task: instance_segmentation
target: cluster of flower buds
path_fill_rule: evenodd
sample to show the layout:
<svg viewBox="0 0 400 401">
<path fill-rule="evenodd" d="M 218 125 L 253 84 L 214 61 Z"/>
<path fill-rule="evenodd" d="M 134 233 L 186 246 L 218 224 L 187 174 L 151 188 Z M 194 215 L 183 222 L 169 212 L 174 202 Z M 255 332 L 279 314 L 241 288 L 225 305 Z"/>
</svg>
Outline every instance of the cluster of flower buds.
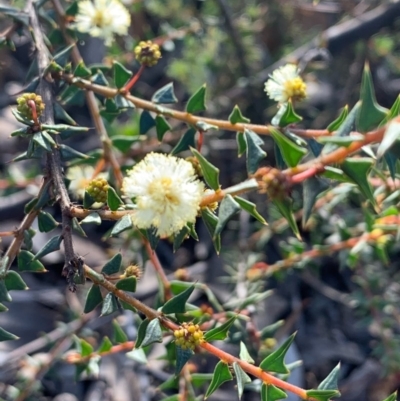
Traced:
<svg viewBox="0 0 400 401">
<path fill-rule="evenodd" d="M 150 67 L 156 65 L 161 57 L 161 52 L 158 44 L 156 44 L 149 40 L 150 41 L 142 41 L 135 47 L 134 51 L 136 59 L 142 65 Z"/>
<path fill-rule="evenodd" d="M 17 105 L 18 103 L 17 109 L 20 114 L 25 118 L 29 120 L 34 120 L 33 106 L 32 101 L 36 110 L 36 117 L 40 117 L 43 112 L 45 108 L 45 104 L 44 104 L 41 96 L 34 93 L 26 93 L 17 98 Z"/>
<path fill-rule="evenodd" d="M 201 344 L 204 340 L 204 335 L 203 331 L 199 327 L 199 325 L 191 323 L 183 323 L 180 328 L 174 331 L 174 336 L 176 340 L 175 341 L 176 345 L 185 350 L 186 349 L 194 350 L 197 345 Z"/>
<path fill-rule="evenodd" d="M 91 180 L 86 188 L 86 190 L 91 197 L 92 197 L 95 202 L 99 202 L 104 203 L 107 201 L 107 197 L 108 191 L 109 186 L 107 180 L 103 178 L 96 178 L 92 180 Z"/>
<path fill-rule="evenodd" d="M 271 200 L 281 200 L 289 195 L 291 185 L 290 178 L 280 170 L 273 168 L 265 167 L 261 168 L 256 172 L 255 177 L 259 182 L 261 192 L 267 193 Z"/>
<path fill-rule="evenodd" d="M 124 272 L 124 274 L 123 276 L 127 278 L 128 277 L 135 277 L 139 280 L 140 279 L 142 275 L 142 271 L 140 267 L 138 265 L 132 264 L 128 266 L 127 266 Z"/>
</svg>

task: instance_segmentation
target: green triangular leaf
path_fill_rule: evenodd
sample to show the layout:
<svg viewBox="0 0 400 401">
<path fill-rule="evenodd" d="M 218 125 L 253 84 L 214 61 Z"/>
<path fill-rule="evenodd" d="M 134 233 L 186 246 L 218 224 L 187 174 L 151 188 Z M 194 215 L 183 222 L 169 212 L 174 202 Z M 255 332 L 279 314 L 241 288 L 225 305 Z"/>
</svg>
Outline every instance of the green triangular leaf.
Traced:
<svg viewBox="0 0 400 401">
<path fill-rule="evenodd" d="M 58 145 L 60 150 L 61 157 L 63 161 L 69 161 L 75 159 L 83 159 L 88 160 L 86 159 L 91 159 L 91 156 L 81 153 L 66 145 L 62 144 Z"/>
<path fill-rule="evenodd" d="M 101 271 L 103 274 L 110 275 L 117 273 L 118 273 L 121 267 L 122 259 L 122 254 L 118 253 L 112 257 L 103 267 Z"/>
<path fill-rule="evenodd" d="M 382 401 L 397 401 L 397 391 L 396 391 L 384 400 Z"/>
<path fill-rule="evenodd" d="M 344 122 L 346 118 L 348 115 L 348 105 L 346 105 L 342 110 L 340 114 L 337 119 L 336 119 L 331 123 L 329 124 L 327 128 L 328 132 L 332 132 L 337 131 Z"/>
<path fill-rule="evenodd" d="M 308 150 L 298 145 L 289 139 L 283 134 L 279 131 L 273 128 L 270 128 L 270 132 L 277 145 L 286 164 L 290 167 L 296 167 L 302 158 L 307 152 Z"/>
<path fill-rule="evenodd" d="M 160 104 L 169 104 L 176 103 L 178 100 L 175 95 L 174 90 L 174 86 L 172 81 L 155 92 L 151 100 L 153 103 Z"/>
<path fill-rule="evenodd" d="M 193 128 L 189 128 L 182 136 L 179 141 L 177 145 L 174 147 L 170 153 L 171 155 L 175 155 L 183 151 L 190 149 L 190 148 L 195 146 L 195 140 L 196 130 Z"/>
<path fill-rule="evenodd" d="M 285 356 L 291 345 L 294 340 L 296 333 L 294 333 L 283 343 L 281 344 L 279 348 L 266 357 L 260 364 L 260 368 L 265 371 L 269 371 L 284 374 L 290 373 L 284 362 Z"/>
<path fill-rule="evenodd" d="M 219 181 L 219 169 L 217 168 L 213 165 L 200 154 L 196 149 L 192 148 L 191 149 L 192 153 L 193 153 L 199 162 L 202 169 L 204 179 L 211 189 L 217 190 L 220 188 Z"/>
<path fill-rule="evenodd" d="M 87 294 L 87 295 L 84 308 L 84 313 L 88 313 L 95 309 L 103 300 L 102 293 L 101 295 L 100 287 L 97 285 L 92 285 Z"/>
<path fill-rule="evenodd" d="M 194 354 L 192 350 L 190 349 L 182 349 L 181 347 L 177 346 L 176 347 L 176 360 L 175 375 L 178 376 L 184 366 L 190 359 L 193 355 Z"/>
<path fill-rule="evenodd" d="M 132 75 L 132 71 L 130 71 L 123 66 L 123 65 L 118 62 L 114 60 L 113 63 L 113 72 L 114 82 L 115 86 L 119 89 L 123 88 L 124 86 L 128 81 Z"/>
<path fill-rule="evenodd" d="M 76 67 L 73 74 L 75 76 L 73 77 L 85 78 L 90 77 L 92 74 L 91 70 L 88 68 L 86 66 L 83 60 L 81 60 Z"/>
<path fill-rule="evenodd" d="M 399 95 L 389 111 L 386 116 L 381 123 L 380 126 L 382 126 L 386 124 L 392 119 L 396 117 L 400 114 L 400 95 Z"/>
<path fill-rule="evenodd" d="M 250 121 L 251 120 L 243 116 L 240 109 L 238 105 L 235 105 L 231 113 L 228 118 L 229 120 L 232 124 L 243 123 L 249 123 Z"/>
<path fill-rule="evenodd" d="M 148 322 L 145 329 L 145 334 L 142 341 L 141 342 L 138 347 L 137 343 L 139 339 L 139 333 L 138 335 L 138 339 L 135 345 L 135 348 L 144 347 L 151 344 L 155 342 L 157 342 L 161 343 L 162 341 L 162 332 L 159 320 L 157 318 Z"/>
<path fill-rule="evenodd" d="M 243 132 L 237 132 L 236 135 L 236 140 L 238 148 L 238 157 L 240 157 L 246 152 L 247 148 L 247 144 L 246 139 Z"/>
<path fill-rule="evenodd" d="M 123 202 L 116 192 L 115 189 L 110 186 L 109 186 L 107 194 L 107 204 L 111 211 L 116 211 L 122 204 L 123 206 Z"/>
<path fill-rule="evenodd" d="M 310 398 L 320 401 L 329 401 L 332 399 L 330 398 L 338 397 L 340 396 L 340 392 L 336 390 L 308 390 L 307 392 L 306 390 L 307 397 Z"/>
<path fill-rule="evenodd" d="M 80 235 L 83 237 L 87 237 L 86 233 L 85 232 L 82 228 L 77 219 L 77 218 L 74 217 L 72 220 L 72 226 L 75 231 Z"/>
<path fill-rule="evenodd" d="M 258 168 L 261 160 L 265 158 L 267 154 L 261 147 L 264 143 L 262 139 L 254 132 L 248 129 L 245 129 L 244 134 L 246 142 L 246 160 L 247 170 L 248 174 L 254 174 Z"/>
<path fill-rule="evenodd" d="M 235 374 L 237 382 L 238 395 L 239 399 L 240 400 L 243 394 L 244 389 L 244 385 L 251 382 L 251 378 L 247 375 L 237 362 L 233 362 L 233 367 Z"/>
<path fill-rule="evenodd" d="M 100 216 L 98 213 L 94 212 L 88 215 L 82 220 L 81 220 L 80 224 L 93 224 L 100 225 L 102 221 Z"/>
<path fill-rule="evenodd" d="M 128 338 L 126 334 L 121 327 L 118 322 L 114 319 L 112 322 L 113 330 L 113 341 L 116 343 L 124 343 L 128 341 Z"/>
<path fill-rule="evenodd" d="M 394 143 L 400 139 L 400 123 L 396 121 L 391 121 L 393 122 L 389 123 L 386 129 L 382 140 L 378 148 L 377 153 L 377 158 L 381 158 L 386 152 Z"/>
<path fill-rule="evenodd" d="M 156 126 L 155 120 L 148 111 L 144 110 L 142 112 L 140 116 L 139 125 L 139 131 L 141 135 L 145 134 L 152 128 Z"/>
<path fill-rule="evenodd" d="M 117 288 L 124 291 L 135 292 L 136 290 L 137 278 L 132 276 L 132 277 L 123 278 L 116 283 L 116 288 Z"/>
<path fill-rule="evenodd" d="M 130 216 L 128 215 L 124 215 L 121 219 L 117 221 L 117 222 L 114 226 L 111 232 L 111 236 L 117 235 L 124 231 L 129 229 L 133 227 L 133 224 Z"/>
<path fill-rule="evenodd" d="M 48 141 L 41 132 L 40 132 L 33 134 L 33 141 L 48 152 L 51 152 L 52 150 L 51 144 Z"/>
<path fill-rule="evenodd" d="M 21 271 L 26 271 L 42 273 L 47 271 L 41 262 L 37 260 L 34 260 L 34 255 L 30 252 L 25 250 L 21 250 L 18 255 L 18 270 Z"/>
<path fill-rule="evenodd" d="M 97 351 L 97 353 L 104 353 L 110 351 L 113 345 L 109 338 L 106 336 L 105 336 L 102 341 L 102 342 Z"/>
<path fill-rule="evenodd" d="M 338 390 L 338 378 L 340 371 L 340 363 L 338 363 L 338 364 L 320 384 L 318 387 L 318 390 Z"/>
<path fill-rule="evenodd" d="M 158 115 L 155 119 L 156 128 L 157 136 L 158 141 L 162 142 L 164 134 L 171 129 L 171 127 L 163 116 Z"/>
<path fill-rule="evenodd" d="M 1 328 L 0 329 L 0 341 L 7 341 L 20 339 L 17 336 Z"/>
<path fill-rule="evenodd" d="M 230 195 L 226 195 L 221 202 L 218 211 L 218 221 L 214 233 L 214 240 L 221 233 L 226 224 L 232 216 L 239 212 L 241 208 L 238 202 Z"/>
<path fill-rule="evenodd" d="M 288 198 L 286 199 L 278 200 L 274 200 L 273 203 L 275 204 L 279 211 L 282 215 L 287 220 L 290 227 L 298 239 L 301 240 L 301 238 L 298 226 L 296 220 L 292 211 L 292 200 Z"/>
<path fill-rule="evenodd" d="M 38 217 L 38 227 L 40 232 L 49 232 L 58 227 L 59 223 L 56 221 L 54 219 L 49 213 L 42 211 L 40 211 Z"/>
<path fill-rule="evenodd" d="M 4 280 L 5 284 L 6 287 L 8 291 L 15 290 L 24 290 L 28 289 L 28 287 L 21 277 L 17 272 L 11 270 L 9 271 L 8 271 Z"/>
<path fill-rule="evenodd" d="M 223 340 L 228 336 L 228 333 L 231 327 L 237 318 L 237 316 L 234 316 L 221 325 L 206 332 L 204 336 L 205 341 L 210 342 L 210 341 Z"/>
<path fill-rule="evenodd" d="M 194 291 L 195 287 L 193 284 L 192 286 L 188 288 L 179 294 L 175 296 L 169 300 L 165 303 L 161 310 L 164 314 L 179 313 L 185 313 L 186 311 L 186 303 L 188 300 L 193 291 Z"/>
<path fill-rule="evenodd" d="M 213 239 L 213 243 L 217 254 L 219 254 L 221 247 L 221 241 L 220 236 L 217 236 L 214 241 L 214 235 L 215 229 L 218 223 L 218 217 L 213 214 L 208 208 L 203 208 L 201 211 L 201 215 L 204 222 L 210 234 Z"/>
<path fill-rule="evenodd" d="M 351 158 L 347 159 L 342 163 L 341 167 L 345 174 L 351 178 L 358 186 L 362 194 L 375 206 L 376 202 L 368 179 L 368 175 L 374 161 L 369 158 Z"/>
<path fill-rule="evenodd" d="M 208 388 L 206 393 L 205 398 L 206 399 L 213 393 L 225 382 L 233 379 L 232 375 L 227 364 L 221 361 L 220 360 L 217 364 L 213 373 L 213 377 L 211 382 Z"/>
<path fill-rule="evenodd" d="M 386 116 L 388 111 L 388 110 L 382 107 L 377 103 L 375 95 L 373 82 L 369 66 L 368 64 L 365 64 L 361 85 L 360 98 L 361 102 L 362 102 L 360 110 L 357 117 L 357 130 L 363 133 L 367 132 L 377 127 Z"/>
<path fill-rule="evenodd" d="M 131 359 L 141 364 L 146 365 L 148 362 L 146 355 L 146 354 L 143 349 L 133 349 L 133 350 L 127 353 L 126 356 Z"/>
<path fill-rule="evenodd" d="M 83 202 L 83 206 L 85 209 L 89 209 L 95 202 L 94 198 L 85 190 L 84 193 Z"/>
<path fill-rule="evenodd" d="M 206 86 L 205 84 L 197 90 L 190 98 L 187 103 L 186 108 L 186 112 L 191 113 L 200 112 L 205 110 L 206 109 L 205 100 L 206 90 Z"/>
<path fill-rule="evenodd" d="M 184 226 L 179 233 L 174 236 L 173 249 L 174 252 L 176 252 L 178 248 L 179 248 L 183 241 L 189 237 L 190 230 L 189 227 L 185 226 Z"/>
<path fill-rule="evenodd" d="M 206 122 L 200 120 L 195 123 L 195 127 L 200 131 L 205 132 L 212 130 L 218 130 L 219 128 L 218 126 L 210 124 Z"/>
<path fill-rule="evenodd" d="M 0 280 L 0 303 L 5 302 L 11 302 L 12 300 L 12 299 L 8 292 L 7 288 L 5 284 L 4 279 L 2 280 Z"/>
<path fill-rule="evenodd" d="M 287 398 L 287 394 L 282 390 L 278 388 L 273 385 L 265 383 L 263 383 L 261 389 L 261 401 L 274 401 L 281 400 Z"/>
<path fill-rule="evenodd" d="M 266 225 L 267 223 L 265 220 L 258 212 L 255 204 L 241 197 L 237 196 L 234 197 L 234 198 L 236 202 L 240 205 L 240 207 L 251 215 L 257 220 L 261 223 Z"/>
<path fill-rule="evenodd" d="M 239 355 L 240 359 L 251 364 L 254 364 L 255 362 L 253 358 L 250 355 L 245 344 L 241 341 L 240 344 L 240 353 Z"/>
<path fill-rule="evenodd" d="M 288 125 L 296 123 L 302 121 L 302 117 L 296 113 L 293 107 L 292 101 L 289 98 L 289 101 L 285 104 L 280 107 L 284 107 L 284 111 L 280 117 L 279 124 L 280 127 L 285 127 Z"/>
<path fill-rule="evenodd" d="M 113 313 L 113 312 L 118 311 L 119 307 L 117 300 L 117 299 L 114 294 L 110 293 L 108 293 L 104 298 L 101 312 L 101 316 L 106 316 Z"/>
</svg>

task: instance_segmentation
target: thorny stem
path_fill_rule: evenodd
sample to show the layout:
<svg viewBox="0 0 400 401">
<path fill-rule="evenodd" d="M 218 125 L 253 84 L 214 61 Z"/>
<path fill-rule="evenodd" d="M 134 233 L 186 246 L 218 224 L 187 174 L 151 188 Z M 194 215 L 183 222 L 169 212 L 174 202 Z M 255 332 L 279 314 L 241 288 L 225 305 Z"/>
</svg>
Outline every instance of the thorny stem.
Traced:
<svg viewBox="0 0 400 401">
<path fill-rule="evenodd" d="M 182 111 L 175 110 L 170 108 L 162 107 L 152 102 L 134 96 L 126 93 L 125 98 L 134 104 L 137 108 L 149 111 L 161 115 L 179 120 L 195 126 L 199 122 L 204 122 L 208 124 L 216 126 L 220 129 L 238 132 L 242 132 L 246 129 L 251 130 L 261 135 L 270 135 L 270 127 L 267 125 L 247 124 L 241 123 L 233 124 L 226 120 L 222 120 L 198 116 Z M 92 91 L 107 98 L 113 98 L 119 94 L 119 90 L 95 84 L 94 84 L 87 80 L 76 78 L 70 74 L 62 74 L 60 78 L 70 84 L 79 87 L 88 91 Z M 296 131 L 297 135 L 307 138 L 313 138 L 317 136 L 326 136 L 321 134 L 321 132 L 331 134 L 327 131 L 316 130 L 314 136 L 314 130 L 303 130 L 297 129 Z"/>
<path fill-rule="evenodd" d="M 357 245 L 360 241 L 371 242 L 376 242 L 381 237 L 383 233 L 375 230 L 374 231 L 333 244 L 303 252 L 299 254 L 294 255 L 270 265 L 262 262 L 256 264 L 253 268 L 248 271 L 247 278 L 252 281 L 257 280 L 264 276 L 269 276 L 277 272 L 290 267 L 299 262 L 320 257 L 326 255 L 331 255 L 334 253 L 344 249 L 350 249 Z"/>
<path fill-rule="evenodd" d="M 135 345 L 135 341 L 127 341 L 117 345 L 112 346 L 108 351 L 98 352 L 94 352 L 90 354 L 83 357 L 78 353 L 69 353 L 65 358 L 66 362 L 76 364 L 85 363 L 89 361 L 93 358 L 99 356 L 101 357 L 109 355 L 127 351 L 131 351 Z"/>
<path fill-rule="evenodd" d="M 88 266 L 84 264 L 84 270 L 86 277 L 90 279 L 94 284 L 99 285 L 123 301 L 132 306 L 145 315 L 148 319 L 152 320 L 158 318 L 163 326 L 168 329 L 173 331 L 177 330 L 179 326 L 166 318 L 163 314 L 154 310 L 125 292 L 116 288 L 116 286 L 104 278 L 104 276 L 96 272 Z M 242 368 L 242 369 L 267 383 L 275 385 L 285 390 L 290 391 L 298 395 L 303 399 L 308 399 L 305 390 L 281 380 L 257 367 L 239 359 L 221 350 L 209 343 L 204 342 L 199 346 L 227 363 L 237 362 Z"/>
<path fill-rule="evenodd" d="M 34 208 L 27 214 L 26 214 L 23 220 L 17 230 L 15 230 L 14 235 L 15 237 L 4 255 L 3 260 L 7 260 L 6 263 L 5 270 L 8 270 L 11 266 L 15 258 L 19 252 L 21 247 L 24 240 L 24 231 L 30 228 L 40 211 Z M 43 191 L 47 186 L 48 178 L 46 178 L 42 184 L 39 192 L 38 196 L 39 198 Z"/>
<path fill-rule="evenodd" d="M 111 166 L 119 188 L 122 186 L 123 177 L 121 171 L 120 166 L 112 150 L 111 142 L 108 136 L 106 128 L 100 115 L 100 113 L 96 98 L 92 91 L 85 91 L 86 102 L 96 129 L 101 141 L 103 149 L 103 156 L 106 162 Z M 59 0 L 53 0 L 53 4 L 59 19 L 59 23 L 62 33 L 67 44 L 71 45 L 75 43 L 68 34 L 66 28 L 66 16 L 63 8 Z M 83 61 L 83 60 L 76 45 L 72 48 L 71 57 L 76 65 Z"/>
<path fill-rule="evenodd" d="M 81 267 L 82 261 L 74 251 L 72 237 L 72 219 L 69 212 L 71 203 L 69 197 L 64 181 L 61 163 L 60 153 L 58 148 L 53 148 L 52 151 L 47 153 L 48 172 L 52 181 L 60 206 L 62 214 L 62 232 L 65 254 L 65 263 L 63 273 L 67 278 L 71 290 L 75 290 L 75 285 L 73 281 L 73 277 L 76 269 Z M 51 82 L 43 74 L 50 62 L 42 31 L 40 27 L 33 0 L 29 0 L 27 8 L 31 23 L 32 31 L 34 36 L 37 53 L 37 57 L 40 81 L 38 88 L 38 92 L 42 96 L 43 102 L 49 106 L 45 108 L 43 118 L 45 123 L 50 125 L 54 124 L 53 108 L 51 106 L 54 102 Z"/>
<path fill-rule="evenodd" d="M 171 117 L 184 122 L 194 125 L 201 121 L 214 125 L 221 129 L 242 132 L 246 129 L 250 129 L 259 134 L 264 135 L 270 134 L 270 127 L 265 125 L 245 124 L 241 123 L 233 124 L 228 121 L 196 116 L 187 112 L 179 111 L 159 106 L 149 101 L 128 94 L 124 96 L 138 108 Z M 283 173 L 290 176 L 294 176 L 307 170 L 311 169 L 307 178 L 320 172 L 325 166 L 337 163 L 341 163 L 350 155 L 360 150 L 363 146 L 381 141 L 387 126 L 383 127 L 365 134 L 363 141 L 354 141 L 349 147 L 341 147 L 327 155 L 323 155 L 315 159 L 295 167 L 284 170 Z M 69 74 L 63 74 L 61 78 L 67 82 L 83 89 L 89 90 L 106 97 L 113 98 L 118 94 L 118 90 L 94 84 L 86 80 L 79 78 L 75 78 Z M 296 133 L 304 137 L 314 137 L 313 131 L 309 130 L 296 130 Z M 400 121 L 400 116 L 393 120 Z M 319 135 L 323 131 L 318 131 Z"/>
</svg>

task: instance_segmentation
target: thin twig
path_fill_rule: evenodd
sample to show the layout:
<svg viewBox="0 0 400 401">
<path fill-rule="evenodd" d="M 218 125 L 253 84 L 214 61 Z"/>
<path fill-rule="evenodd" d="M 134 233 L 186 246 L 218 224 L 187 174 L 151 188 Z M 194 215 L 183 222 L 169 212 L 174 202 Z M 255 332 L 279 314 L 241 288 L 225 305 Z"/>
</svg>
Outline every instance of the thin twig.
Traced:
<svg viewBox="0 0 400 401">
<path fill-rule="evenodd" d="M 116 89 L 91 83 L 90 81 L 75 77 L 70 74 L 63 74 L 59 77 L 55 76 L 55 78 L 59 78 L 70 84 L 95 93 L 110 99 L 120 94 L 135 105 L 137 108 L 149 111 L 167 117 L 171 117 L 177 120 L 182 121 L 195 126 L 200 122 L 204 122 L 224 130 L 242 132 L 246 129 L 251 130 L 260 135 L 270 135 L 270 126 L 266 125 L 250 124 L 239 123 L 233 124 L 230 121 L 197 116 L 187 112 L 175 110 L 171 108 L 161 107 L 153 102 L 142 99 L 129 94 L 123 94 Z M 303 137 L 308 138 L 331 135 L 327 130 L 306 130 L 296 129 L 296 134 Z"/>
<path fill-rule="evenodd" d="M 103 149 L 103 156 L 106 162 L 109 163 L 112 169 L 119 188 L 122 186 L 123 178 L 119 164 L 113 152 L 110 139 L 109 139 L 107 131 L 100 115 L 100 111 L 94 93 L 90 91 L 85 92 L 86 101 L 97 132 L 101 141 Z M 68 34 L 66 28 L 66 16 L 63 8 L 59 0 L 53 0 L 54 8 L 58 16 L 60 29 L 67 44 L 71 45 L 76 44 Z M 72 49 L 71 56 L 74 63 L 76 65 L 83 61 L 83 60 L 76 45 Z"/>
<path fill-rule="evenodd" d="M 14 235 L 15 237 L 4 255 L 4 259 L 8 258 L 7 262 L 6 260 L 5 270 L 8 270 L 11 266 L 15 258 L 18 254 L 24 240 L 24 232 L 29 229 L 38 215 L 40 210 L 33 208 L 30 212 L 26 214 L 23 220 L 17 230 L 15 230 Z M 43 182 L 39 191 L 38 198 L 47 187 L 48 178 L 45 178 Z"/>
<path fill-rule="evenodd" d="M 83 260 L 76 254 L 73 247 L 72 232 L 72 219 L 69 212 L 71 204 L 67 189 L 65 185 L 61 164 L 60 152 L 58 148 L 53 148 L 52 151 L 47 153 L 48 173 L 53 183 L 62 214 L 62 234 L 64 243 L 65 257 L 65 263 L 63 273 L 67 278 L 71 290 L 75 291 L 75 285 L 73 278 L 76 269 L 80 268 Z M 46 106 L 43 116 L 43 120 L 46 124 L 50 125 L 54 124 L 54 114 L 52 105 L 55 101 L 52 90 L 52 84 L 49 77 L 42 76 L 50 63 L 49 52 L 46 46 L 41 27 L 40 27 L 33 0 L 29 0 L 27 8 L 30 17 L 31 27 L 35 42 L 39 73 L 40 82 L 38 88 L 38 92 L 42 97 L 43 101 Z M 57 142 L 57 137 L 53 139 Z"/>
</svg>

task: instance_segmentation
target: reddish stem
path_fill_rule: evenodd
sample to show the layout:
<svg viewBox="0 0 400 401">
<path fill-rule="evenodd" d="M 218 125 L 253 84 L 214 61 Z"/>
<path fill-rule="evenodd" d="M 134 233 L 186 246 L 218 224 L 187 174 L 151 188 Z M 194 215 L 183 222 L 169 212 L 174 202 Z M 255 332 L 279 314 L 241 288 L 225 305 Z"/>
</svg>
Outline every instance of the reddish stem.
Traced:
<svg viewBox="0 0 400 401">
<path fill-rule="evenodd" d="M 198 131 L 199 135 L 197 143 L 197 148 L 198 152 L 201 152 L 202 144 L 203 146 L 204 136 L 204 132 L 200 130 Z"/>
<path fill-rule="evenodd" d="M 7 231 L 5 232 L 0 232 L 0 237 L 2 237 L 15 236 L 15 232 L 13 231 Z"/>
<path fill-rule="evenodd" d="M 145 68 L 145 65 L 142 64 L 137 72 L 130 80 L 122 89 L 121 92 L 124 93 L 128 93 L 134 85 L 138 80 L 143 72 Z"/>
<path fill-rule="evenodd" d="M 33 120 L 35 124 L 35 125 L 39 126 L 40 125 L 38 119 L 36 105 L 34 101 L 29 99 L 27 103 L 30 108 L 31 108 L 32 112 Z"/>
<path fill-rule="evenodd" d="M 291 183 L 294 184 L 300 183 L 311 177 L 312 177 L 324 171 L 324 167 L 322 166 L 320 167 L 312 167 L 305 171 L 295 175 L 291 178 Z"/>
</svg>

